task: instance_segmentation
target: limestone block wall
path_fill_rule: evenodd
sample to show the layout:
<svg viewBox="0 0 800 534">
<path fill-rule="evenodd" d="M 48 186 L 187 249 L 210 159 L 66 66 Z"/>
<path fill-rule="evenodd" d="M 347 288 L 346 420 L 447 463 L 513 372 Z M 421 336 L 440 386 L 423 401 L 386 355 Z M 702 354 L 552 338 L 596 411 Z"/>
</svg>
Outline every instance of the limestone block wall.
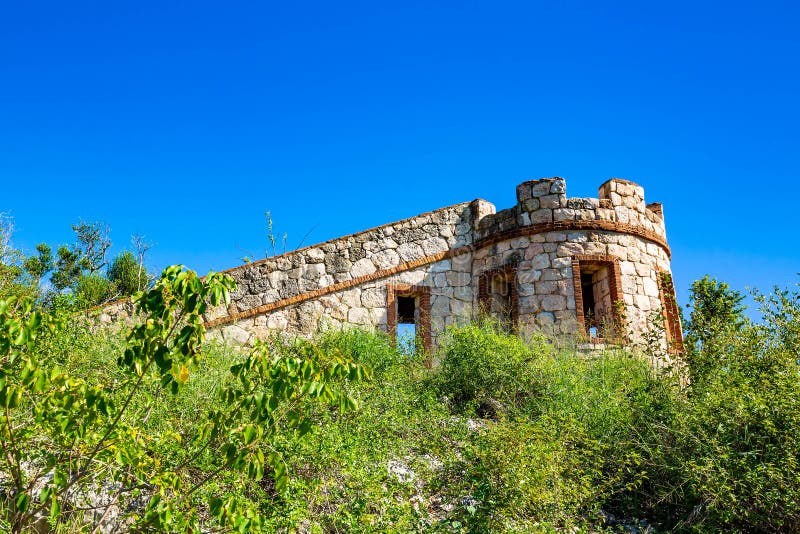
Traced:
<svg viewBox="0 0 800 534">
<path fill-rule="evenodd" d="M 205 318 L 209 327 L 216 328 L 216 336 L 246 343 L 275 331 L 310 334 L 322 329 L 346 323 L 388 329 L 387 285 L 424 286 L 430 288 L 430 327 L 433 343 L 447 325 L 471 314 L 473 301 L 471 252 L 473 211 L 477 208 L 470 203 L 463 203 L 282 255 L 228 270 L 238 285 L 229 307 L 212 309 Z"/>
<path fill-rule="evenodd" d="M 520 329 L 536 328 L 558 334 L 580 333 L 585 319 L 575 289 L 581 283 L 575 276 L 578 263 L 611 265 L 618 275 L 616 298 L 624 304 L 624 314 L 633 338 L 637 339 L 648 329 L 650 312 L 660 310 L 662 305 L 658 282 L 659 272 L 669 273 L 670 252 L 666 242 L 663 212 L 660 204 L 645 205 L 643 188 L 634 183 L 619 179 L 609 180 L 600 186 L 598 198 L 567 198 L 565 181 L 559 177 L 521 183 L 517 188 L 518 204 L 512 208 L 484 216 L 477 225 L 473 271 L 476 280 L 482 273 L 510 264 L 516 265 Z M 601 301 L 596 308 L 602 313 Z"/>
</svg>

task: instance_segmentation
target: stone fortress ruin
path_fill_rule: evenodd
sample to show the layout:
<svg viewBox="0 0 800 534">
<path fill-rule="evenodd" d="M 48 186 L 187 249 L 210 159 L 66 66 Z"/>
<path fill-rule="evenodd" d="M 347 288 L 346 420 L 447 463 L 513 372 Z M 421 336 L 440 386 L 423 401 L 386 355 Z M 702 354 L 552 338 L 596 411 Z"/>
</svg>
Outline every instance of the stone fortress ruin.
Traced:
<svg viewBox="0 0 800 534">
<path fill-rule="evenodd" d="M 345 324 L 377 328 L 396 336 L 399 324 L 410 324 L 426 348 L 434 347 L 448 325 L 470 321 L 483 311 L 521 334 L 540 331 L 555 337 L 570 335 L 591 342 L 637 342 L 651 327 L 654 313 L 663 317 L 663 344 L 679 352 L 683 343 L 670 270 L 670 258 L 661 203 L 645 204 L 643 187 L 615 177 L 599 187 L 599 198 L 567 198 L 564 178 L 547 178 L 518 184 L 516 206 L 497 212 L 493 204 L 480 199 L 448 207 L 227 270 L 237 283 L 229 306 L 211 309 L 205 319 L 215 336 L 245 344 L 276 331 L 310 335 L 320 329 Z"/>
</svg>

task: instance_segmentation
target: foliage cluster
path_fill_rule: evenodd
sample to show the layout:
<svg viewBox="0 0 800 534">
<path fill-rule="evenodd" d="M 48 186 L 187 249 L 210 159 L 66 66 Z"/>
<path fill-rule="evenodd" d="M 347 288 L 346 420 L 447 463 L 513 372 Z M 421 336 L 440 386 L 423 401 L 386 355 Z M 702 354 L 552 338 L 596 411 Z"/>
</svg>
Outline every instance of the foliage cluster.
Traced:
<svg viewBox="0 0 800 534">
<path fill-rule="evenodd" d="M 109 228 L 101 223 L 79 223 L 71 226 L 77 238 L 74 244 L 57 246 L 55 256 L 50 245 L 43 243 L 36 245 L 36 253 L 27 256 L 11 245 L 12 224 L 10 219 L 0 217 L 0 298 L 12 296 L 27 296 L 38 300 L 52 307 L 70 307 L 82 309 L 112 301 L 146 289 L 151 285 L 153 279 L 144 266 L 144 257 L 150 245 L 146 244 L 141 236 L 134 236 L 132 241 L 136 249 L 136 255 L 130 251 L 123 251 L 109 262 L 107 257 L 111 244 Z"/>
<path fill-rule="evenodd" d="M 5 528 L 13 533 L 45 528 L 64 531 L 101 529 L 112 519 L 117 528 L 124 526 L 137 531 L 195 531 L 207 524 L 243 531 L 259 530 L 262 516 L 250 500 L 232 494 L 227 488 L 271 481 L 279 492 L 286 486 L 286 465 L 277 444 L 305 435 L 312 425 L 306 411 L 309 402 L 323 402 L 339 409 L 351 409 L 355 402 L 336 385 L 365 376 L 364 368 L 331 351 L 323 353 L 313 345 L 299 341 L 278 355 L 261 343 L 232 366 L 217 386 L 213 400 L 203 406 L 175 403 L 201 362 L 204 333 L 201 317 L 208 305 L 217 305 L 226 300 L 234 282 L 226 275 L 210 274 L 202 280 L 194 273 L 177 266 L 166 269 L 155 287 L 134 297 L 143 321 L 132 327 L 118 348 L 114 370 L 106 353 L 99 353 L 101 360 L 73 370 L 72 355 L 58 352 L 62 336 L 85 338 L 86 334 L 59 323 L 59 318 L 35 309 L 30 297 L 14 297 L 0 301 L 0 405 L 5 413 L 0 422 L 0 472 L 7 474 L 2 481 Z M 181 405 L 189 412 L 174 412 Z"/>
<path fill-rule="evenodd" d="M 764 319 L 758 325 L 744 318 L 741 295 L 711 278 L 695 282 L 686 325 L 688 383 L 671 369 L 655 369 L 645 355 L 619 349 L 591 355 L 554 347 L 541 337 L 522 339 L 487 321 L 449 329 L 437 354 L 408 353 L 383 334 L 353 329 L 322 332 L 310 341 L 277 335 L 248 351 L 203 340 L 199 317 L 205 303 L 225 299 L 231 280 L 216 275 L 202 281 L 192 273 L 171 267 L 151 290 L 136 298 L 144 320 L 123 338 L 45 313 L 23 297 L 4 300 L 0 312 L 0 407 L 0 438 L 5 529 L 18 531 L 38 520 L 59 531 L 91 530 L 110 520 L 135 531 L 484 532 L 614 531 L 650 523 L 659 532 L 783 532 L 800 530 L 800 386 L 797 356 L 800 350 L 800 292 L 781 291 L 758 296 Z"/>
</svg>

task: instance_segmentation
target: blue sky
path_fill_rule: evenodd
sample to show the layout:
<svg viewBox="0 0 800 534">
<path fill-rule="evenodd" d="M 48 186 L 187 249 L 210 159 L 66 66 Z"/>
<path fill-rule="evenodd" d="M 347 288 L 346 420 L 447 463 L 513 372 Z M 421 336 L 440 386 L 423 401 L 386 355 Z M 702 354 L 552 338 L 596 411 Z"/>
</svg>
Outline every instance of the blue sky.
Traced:
<svg viewBox="0 0 800 534">
<path fill-rule="evenodd" d="M 0 17 L 0 210 L 16 219 L 15 244 L 29 251 L 41 240 L 55 245 L 73 241 L 70 225 L 81 219 L 108 223 L 117 252 L 129 245 L 130 234 L 143 233 L 154 246 L 148 260 L 153 271 L 178 262 L 204 272 L 236 266 L 243 256 L 263 257 L 266 247 L 264 211 L 271 210 L 277 233 L 287 232 L 289 248 L 323 240 L 481 196 L 502 208 L 513 205 L 515 185 L 524 180 L 558 175 L 567 178 L 568 196 L 596 196 L 598 184 L 613 176 L 642 183 L 648 201 L 663 201 L 679 299 L 685 304 L 689 283 L 707 273 L 738 288 L 788 286 L 800 281 L 798 222 L 800 114 L 800 7 L 792 2 L 361 2 L 138 2 L 7 2 Z"/>
</svg>

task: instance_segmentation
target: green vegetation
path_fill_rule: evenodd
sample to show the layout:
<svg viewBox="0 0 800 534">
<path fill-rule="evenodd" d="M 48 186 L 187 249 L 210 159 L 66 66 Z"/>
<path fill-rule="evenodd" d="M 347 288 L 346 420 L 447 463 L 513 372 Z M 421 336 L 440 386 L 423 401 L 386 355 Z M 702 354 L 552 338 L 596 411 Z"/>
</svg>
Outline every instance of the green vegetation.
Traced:
<svg viewBox="0 0 800 534">
<path fill-rule="evenodd" d="M 11 296 L 27 296 L 49 307 L 84 309 L 127 297 L 150 287 L 154 279 L 144 267 L 144 255 L 150 247 L 141 236 L 133 236 L 132 241 L 137 254 L 126 250 L 115 257 L 109 265 L 107 254 L 111 246 L 110 229 L 101 223 L 80 223 L 71 226 L 76 236 L 76 242 L 71 245 L 62 245 L 57 248 L 55 258 L 51 247 L 46 242 L 36 245 L 36 254 L 27 256 L 11 245 L 13 222 L 0 214 L 0 298 Z"/>
<path fill-rule="evenodd" d="M 744 317 L 740 294 L 709 278 L 695 282 L 686 325 L 686 376 L 651 367 L 648 353 L 614 350 L 588 355 L 553 346 L 540 336 L 522 340 L 489 321 L 450 329 L 435 355 L 396 348 L 384 334 L 352 329 L 322 332 L 313 341 L 276 336 L 248 350 L 207 341 L 200 317 L 208 303 L 223 302 L 233 285 L 229 277 L 212 274 L 202 280 L 190 271 L 171 266 L 155 285 L 135 297 L 142 321 L 114 333 L 74 319 L 73 312 L 37 301 L 24 292 L 0 299 L 0 531 L 21 532 L 36 528 L 65 533 L 123 526 L 133 531 L 348 532 L 487 532 L 618 531 L 647 523 L 657 531 L 701 532 L 800 531 L 800 379 L 800 292 L 780 291 L 758 297 L 765 319 L 756 325 Z"/>
</svg>

